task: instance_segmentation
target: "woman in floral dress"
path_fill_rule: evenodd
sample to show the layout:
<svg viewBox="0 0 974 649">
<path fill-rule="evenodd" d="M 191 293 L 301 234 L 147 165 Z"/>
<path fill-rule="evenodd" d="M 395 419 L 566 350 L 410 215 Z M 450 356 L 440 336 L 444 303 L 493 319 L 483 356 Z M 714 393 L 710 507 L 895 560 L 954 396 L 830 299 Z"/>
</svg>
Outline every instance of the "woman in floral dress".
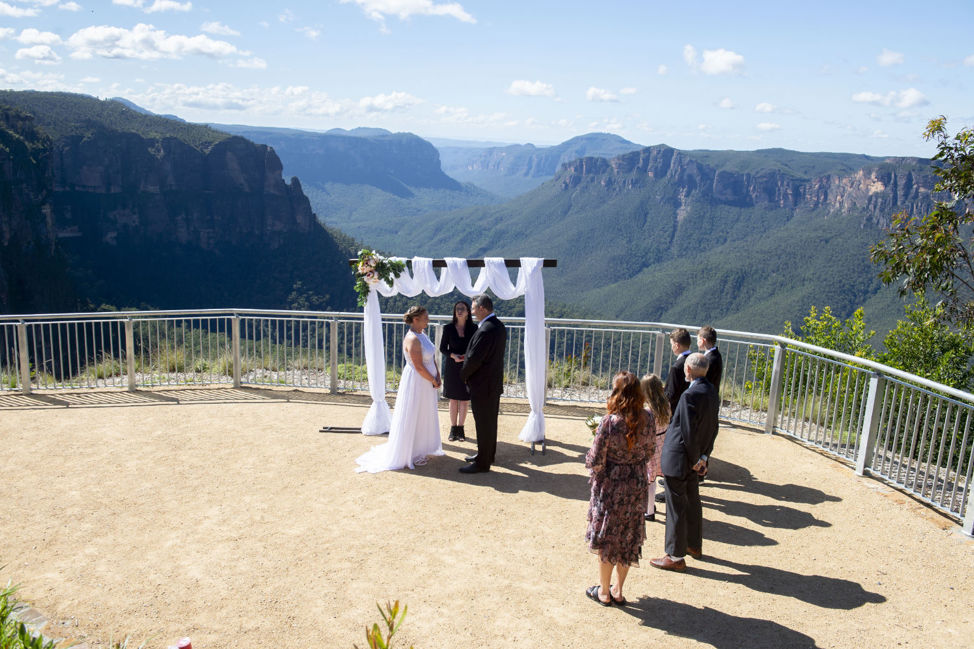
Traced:
<svg viewBox="0 0 974 649">
<path fill-rule="evenodd" d="M 586 466 L 591 472 L 590 482 L 591 490 L 586 537 L 590 550 L 599 555 L 600 583 L 587 589 L 586 595 L 604 606 L 625 605 L 623 587 L 630 566 L 637 565 L 645 537 L 644 516 L 648 502 L 647 464 L 655 448 L 655 421 L 643 407 L 645 399 L 638 378 L 630 372 L 621 372 L 613 378 L 613 388 L 607 403 L 607 415 L 600 421 L 591 447 L 586 456 Z M 617 585 L 610 585 L 613 567 L 617 575 Z"/>
</svg>

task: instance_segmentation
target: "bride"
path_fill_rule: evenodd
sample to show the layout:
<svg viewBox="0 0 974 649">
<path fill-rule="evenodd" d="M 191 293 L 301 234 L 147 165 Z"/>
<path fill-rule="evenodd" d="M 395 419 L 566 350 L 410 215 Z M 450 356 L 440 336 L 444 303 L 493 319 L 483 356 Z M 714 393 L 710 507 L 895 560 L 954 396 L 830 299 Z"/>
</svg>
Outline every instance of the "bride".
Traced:
<svg viewBox="0 0 974 649">
<path fill-rule="evenodd" d="M 406 467 L 413 469 L 416 464 L 424 464 L 428 455 L 445 455 L 441 446 L 437 408 L 438 389 L 441 383 L 440 375 L 435 362 L 435 347 L 424 332 L 429 322 L 429 314 L 423 306 L 412 306 L 405 315 L 404 320 L 410 327 L 403 340 L 405 367 L 402 374 L 392 417 L 388 442 L 373 448 L 355 460 L 359 466 L 356 471 L 374 473 Z"/>
</svg>

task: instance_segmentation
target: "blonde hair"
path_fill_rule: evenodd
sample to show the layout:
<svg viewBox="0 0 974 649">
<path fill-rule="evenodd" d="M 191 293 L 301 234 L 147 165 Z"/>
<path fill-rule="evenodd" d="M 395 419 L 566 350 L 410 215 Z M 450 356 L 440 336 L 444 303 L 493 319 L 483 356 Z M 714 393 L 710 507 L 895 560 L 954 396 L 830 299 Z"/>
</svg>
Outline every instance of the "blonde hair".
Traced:
<svg viewBox="0 0 974 649">
<path fill-rule="evenodd" d="M 665 394 L 663 384 L 660 378 L 654 374 L 644 375 L 640 382 L 647 403 L 654 416 L 659 427 L 667 425 L 671 417 L 671 412 L 669 402 Z"/>
<path fill-rule="evenodd" d="M 422 315 L 427 313 L 427 308 L 420 306 L 411 306 L 404 315 L 403 318 L 404 322 L 408 324 L 412 324 L 413 320 Z"/>
</svg>

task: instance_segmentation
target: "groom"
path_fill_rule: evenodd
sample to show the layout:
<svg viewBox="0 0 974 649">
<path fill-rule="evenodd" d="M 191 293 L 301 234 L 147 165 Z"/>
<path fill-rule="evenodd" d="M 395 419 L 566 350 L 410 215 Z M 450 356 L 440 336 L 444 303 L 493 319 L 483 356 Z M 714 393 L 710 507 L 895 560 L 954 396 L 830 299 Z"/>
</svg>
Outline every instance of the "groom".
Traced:
<svg viewBox="0 0 974 649">
<path fill-rule="evenodd" d="M 503 387 L 504 356 L 506 343 L 506 327 L 494 314 L 491 297 L 481 293 L 473 299 L 471 312 L 478 325 L 478 329 L 471 338 L 460 373 L 461 377 L 468 386 L 476 429 L 477 454 L 466 458 L 470 464 L 459 469 L 463 473 L 488 472 L 495 457 L 499 403 Z"/>
</svg>

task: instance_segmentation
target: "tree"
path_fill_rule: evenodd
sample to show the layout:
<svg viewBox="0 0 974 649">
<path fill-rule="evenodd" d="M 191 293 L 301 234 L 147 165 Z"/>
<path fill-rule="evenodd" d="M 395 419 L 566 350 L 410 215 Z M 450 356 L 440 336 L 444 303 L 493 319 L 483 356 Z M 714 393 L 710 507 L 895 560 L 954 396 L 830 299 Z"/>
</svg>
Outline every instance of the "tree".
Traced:
<svg viewBox="0 0 974 649">
<path fill-rule="evenodd" d="M 902 278 L 899 289 L 901 295 L 931 291 L 936 295 L 942 308 L 939 312 L 946 321 L 965 327 L 974 326 L 974 128 L 963 129 L 951 138 L 946 129 L 946 118 L 942 116 L 929 122 L 923 134 L 925 140 L 937 140 L 934 173 L 940 178 L 934 190 L 947 193 L 949 199 L 936 202 L 934 210 L 924 217 L 916 218 L 904 212 L 895 215 L 886 238 L 870 248 L 872 261 L 883 266 L 879 276 L 887 286 Z"/>
<path fill-rule="evenodd" d="M 783 336 L 843 353 L 869 359 L 874 358 L 874 352 L 869 342 L 876 331 L 865 329 L 864 312 L 860 306 L 844 323 L 832 314 L 831 307 L 825 306 L 819 316 L 814 304 L 810 309 L 809 315 L 804 318 L 800 335 L 794 332 L 790 321 L 785 322 Z"/>
<path fill-rule="evenodd" d="M 943 305 L 931 306 L 925 297 L 917 296 L 917 302 L 905 306 L 907 319 L 898 321 L 897 326 L 884 337 L 885 352 L 880 356 L 880 361 L 893 367 L 963 390 L 974 390 L 974 367 L 970 362 L 974 354 L 974 331 L 969 330 L 958 332 L 944 322 Z"/>
</svg>

